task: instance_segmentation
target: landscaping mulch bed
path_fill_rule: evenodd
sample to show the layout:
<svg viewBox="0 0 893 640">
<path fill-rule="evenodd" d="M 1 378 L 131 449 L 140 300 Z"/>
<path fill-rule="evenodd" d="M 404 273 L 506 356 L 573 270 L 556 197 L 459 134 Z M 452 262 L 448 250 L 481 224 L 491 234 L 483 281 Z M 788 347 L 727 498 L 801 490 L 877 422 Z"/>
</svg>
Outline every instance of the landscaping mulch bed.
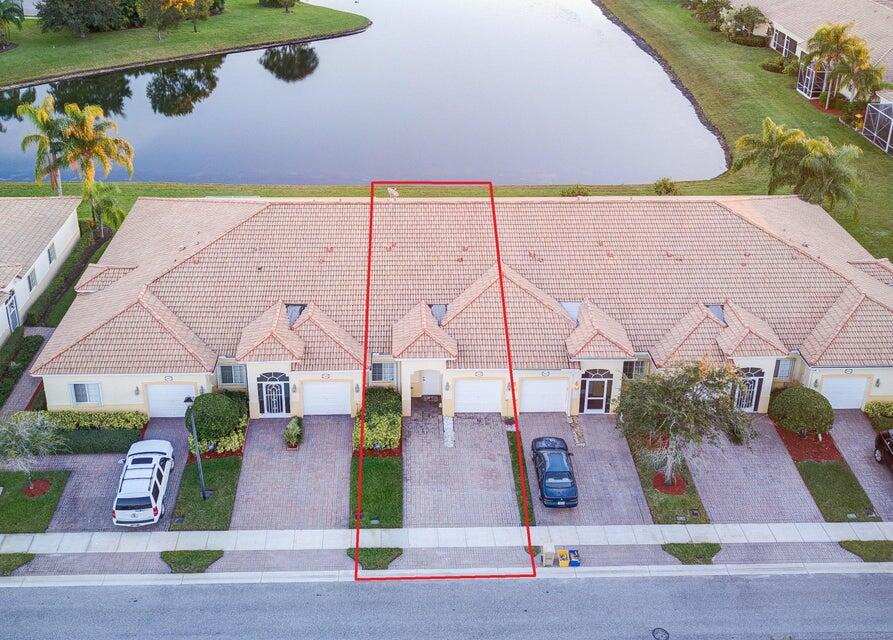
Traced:
<svg viewBox="0 0 893 640">
<path fill-rule="evenodd" d="M 385 458 L 402 457 L 402 438 L 401 440 L 400 446 L 394 449 L 383 449 L 379 450 L 371 449 L 365 449 L 363 453 L 364 458 L 370 457 L 375 458 Z M 359 458 L 359 450 L 353 450 L 353 458 Z"/>
<path fill-rule="evenodd" d="M 834 108 L 826 109 L 823 102 L 817 99 L 812 99 L 814 100 L 810 100 L 811 104 L 823 113 L 839 117 L 843 115 L 842 111 Z"/>
<path fill-rule="evenodd" d="M 205 451 L 201 453 L 201 458 L 203 461 L 235 457 L 243 457 L 243 448 L 235 451 L 220 452 L 216 451 Z M 187 463 L 195 463 L 195 457 L 194 453 L 191 449 L 187 458 Z"/>
<path fill-rule="evenodd" d="M 785 445 L 790 455 L 795 462 L 812 461 L 843 461 L 843 457 L 838 450 L 830 433 L 823 434 L 821 442 L 816 435 L 801 436 L 780 427 L 776 423 L 775 428 L 779 436 Z"/>
<path fill-rule="evenodd" d="M 39 497 L 47 493 L 51 487 L 50 481 L 43 479 L 35 479 L 30 487 L 26 485 L 23 490 L 23 494 L 28 497 Z"/>
<path fill-rule="evenodd" d="M 670 495 L 682 495 L 686 492 L 687 484 L 685 478 L 679 474 L 675 474 L 672 480 L 672 484 L 668 485 L 665 482 L 665 475 L 663 471 L 658 471 L 652 477 L 652 486 L 659 492 Z"/>
</svg>

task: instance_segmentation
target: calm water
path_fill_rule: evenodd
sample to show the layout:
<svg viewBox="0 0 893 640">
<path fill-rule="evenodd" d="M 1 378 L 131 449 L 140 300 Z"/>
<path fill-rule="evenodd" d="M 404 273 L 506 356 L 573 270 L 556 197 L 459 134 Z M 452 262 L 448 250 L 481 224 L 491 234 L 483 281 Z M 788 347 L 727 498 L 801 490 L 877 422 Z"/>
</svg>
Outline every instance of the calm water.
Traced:
<svg viewBox="0 0 893 640">
<path fill-rule="evenodd" d="M 236 54 L 44 85 L 6 95 L 0 106 L 0 180 L 30 180 L 34 157 L 19 150 L 19 141 L 29 128 L 13 117 L 15 102 L 54 93 L 58 100 L 99 103 L 119 122 L 121 134 L 136 146 L 134 180 L 158 181 L 344 184 L 380 179 L 490 179 L 500 183 L 601 183 L 648 182 L 665 175 L 679 180 L 711 177 L 724 170 L 724 156 L 716 139 L 698 120 L 692 107 L 659 66 L 588 0 L 325 0 L 324 5 L 368 15 L 375 24 L 363 34 L 311 44 Z"/>
</svg>

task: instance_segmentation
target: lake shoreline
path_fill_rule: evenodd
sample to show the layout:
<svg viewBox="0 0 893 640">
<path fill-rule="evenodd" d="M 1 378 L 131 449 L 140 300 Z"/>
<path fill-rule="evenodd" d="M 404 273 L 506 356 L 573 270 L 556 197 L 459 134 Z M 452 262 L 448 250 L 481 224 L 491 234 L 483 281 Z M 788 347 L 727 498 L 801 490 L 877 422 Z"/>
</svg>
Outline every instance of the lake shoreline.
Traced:
<svg viewBox="0 0 893 640">
<path fill-rule="evenodd" d="M 106 66 L 99 68 L 38 77 L 25 81 L 9 84 L 0 84 L 0 90 L 11 90 L 37 86 L 45 83 L 129 70 L 135 68 L 200 59 L 220 55 L 243 52 L 288 45 L 303 44 L 340 38 L 365 32 L 373 23 L 368 18 L 366 24 L 358 28 L 300 38 L 284 39 L 216 49 L 197 53 L 166 57 L 143 61 Z"/>
<path fill-rule="evenodd" d="M 670 80 L 672 84 L 678 88 L 683 95 L 692 105 L 698 119 L 704 127 L 714 135 L 723 151 L 725 157 L 726 171 L 730 169 L 733 160 L 731 149 L 721 130 L 709 117 L 690 89 L 684 84 L 668 61 L 640 35 L 625 23 L 601 0 L 591 0 L 591 2 L 599 8 L 607 19 L 629 36 L 638 47 L 656 61 Z"/>
</svg>

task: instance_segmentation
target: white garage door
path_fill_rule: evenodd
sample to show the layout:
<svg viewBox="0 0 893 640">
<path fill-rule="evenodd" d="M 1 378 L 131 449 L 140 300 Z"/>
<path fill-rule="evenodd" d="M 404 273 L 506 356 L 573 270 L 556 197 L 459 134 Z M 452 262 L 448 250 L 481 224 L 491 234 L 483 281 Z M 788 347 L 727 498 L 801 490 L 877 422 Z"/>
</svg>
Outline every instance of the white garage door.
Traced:
<svg viewBox="0 0 893 640">
<path fill-rule="evenodd" d="M 303 415 L 350 415 L 350 382 L 306 382 L 302 384 L 303 394 Z"/>
<path fill-rule="evenodd" d="M 501 413 L 502 382 L 498 380 L 457 380 L 455 386 L 455 412 L 464 413 Z"/>
<path fill-rule="evenodd" d="M 150 417 L 181 417 L 185 415 L 186 407 L 184 400 L 187 396 L 195 396 L 193 385 L 167 385 L 157 384 L 147 386 L 148 412 Z"/>
<path fill-rule="evenodd" d="M 520 412 L 559 412 L 566 413 L 568 408 L 567 389 L 567 380 L 525 380 L 521 381 L 520 405 Z"/>
<path fill-rule="evenodd" d="M 825 378 L 822 385 L 822 393 L 829 401 L 833 409 L 861 409 L 865 393 L 867 382 L 867 378 L 856 378 L 842 377 L 840 378 Z"/>
</svg>

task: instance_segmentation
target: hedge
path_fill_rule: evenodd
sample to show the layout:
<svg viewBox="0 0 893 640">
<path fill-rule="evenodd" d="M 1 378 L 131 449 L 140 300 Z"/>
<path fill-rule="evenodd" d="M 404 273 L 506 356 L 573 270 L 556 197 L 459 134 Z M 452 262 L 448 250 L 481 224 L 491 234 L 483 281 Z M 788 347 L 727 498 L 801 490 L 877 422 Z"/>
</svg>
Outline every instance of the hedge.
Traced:
<svg viewBox="0 0 893 640">
<path fill-rule="evenodd" d="M 392 388 L 380 387 L 375 387 L 366 389 L 365 412 L 365 427 L 364 444 L 366 449 L 381 449 L 385 450 L 396 449 L 400 446 L 402 433 L 402 402 L 400 394 Z M 358 415 L 355 421 L 352 440 L 354 450 L 358 450 L 360 445 L 360 416 Z"/>
<path fill-rule="evenodd" d="M 42 336 L 37 335 L 24 337 L 20 327 L 10 337 L 0 350 L 0 408 L 4 405 L 18 382 L 32 360 L 39 350 L 44 340 Z"/>
<path fill-rule="evenodd" d="M 205 441 L 215 443 L 226 437 L 247 424 L 247 413 L 242 405 L 228 394 L 216 392 L 202 394 L 196 397 L 192 406 L 188 407 L 185 417 L 185 424 L 187 431 L 191 433 L 192 423 L 190 418 L 194 415 L 197 434 L 200 442 Z"/>
<path fill-rule="evenodd" d="M 873 427 L 878 433 L 893 429 L 893 402 L 887 402 L 873 401 L 866 404 L 864 411 L 871 423 Z"/>
<path fill-rule="evenodd" d="M 246 438 L 246 432 L 244 426 L 226 435 L 216 439 L 207 439 L 199 438 L 199 447 L 201 451 L 212 451 L 220 453 L 231 453 L 239 451 L 243 449 Z M 194 440 L 190 432 L 187 436 L 190 453 L 194 451 L 195 447 Z"/>
<path fill-rule="evenodd" d="M 761 68 L 772 73 L 782 74 L 787 64 L 787 62 L 785 58 L 781 56 L 776 56 L 766 60 L 761 64 Z"/>
<path fill-rule="evenodd" d="M 829 401 L 820 393 L 807 387 L 797 386 L 783 390 L 771 399 L 768 411 L 770 417 L 783 428 L 802 435 L 811 434 L 821 434 L 830 430 L 834 420 L 834 414 Z"/>
<path fill-rule="evenodd" d="M 51 423 L 61 430 L 66 431 L 82 429 L 128 429 L 139 430 L 144 428 L 148 422 L 148 417 L 145 413 L 132 411 L 112 412 L 48 411 L 38 411 L 33 413 L 46 415 Z M 17 415 L 25 412 L 18 412 Z"/>
<path fill-rule="evenodd" d="M 766 47 L 768 42 L 767 37 L 753 34 L 734 34 L 729 37 L 730 42 L 737 44 L 750 47 L 759 48 Z"/>
<path fill-rule="evenodd" d="M 70 286 L 73 286 L 82 273 L 84 268 L 96 250 L 92 230 L 89 226 L 81 223 L 81 235 L 72 251 L 44 291 L 31 306 L 26 317 L 26 323 L 33 326 L 42 324 L 46 316 Z"/>
</svg>

